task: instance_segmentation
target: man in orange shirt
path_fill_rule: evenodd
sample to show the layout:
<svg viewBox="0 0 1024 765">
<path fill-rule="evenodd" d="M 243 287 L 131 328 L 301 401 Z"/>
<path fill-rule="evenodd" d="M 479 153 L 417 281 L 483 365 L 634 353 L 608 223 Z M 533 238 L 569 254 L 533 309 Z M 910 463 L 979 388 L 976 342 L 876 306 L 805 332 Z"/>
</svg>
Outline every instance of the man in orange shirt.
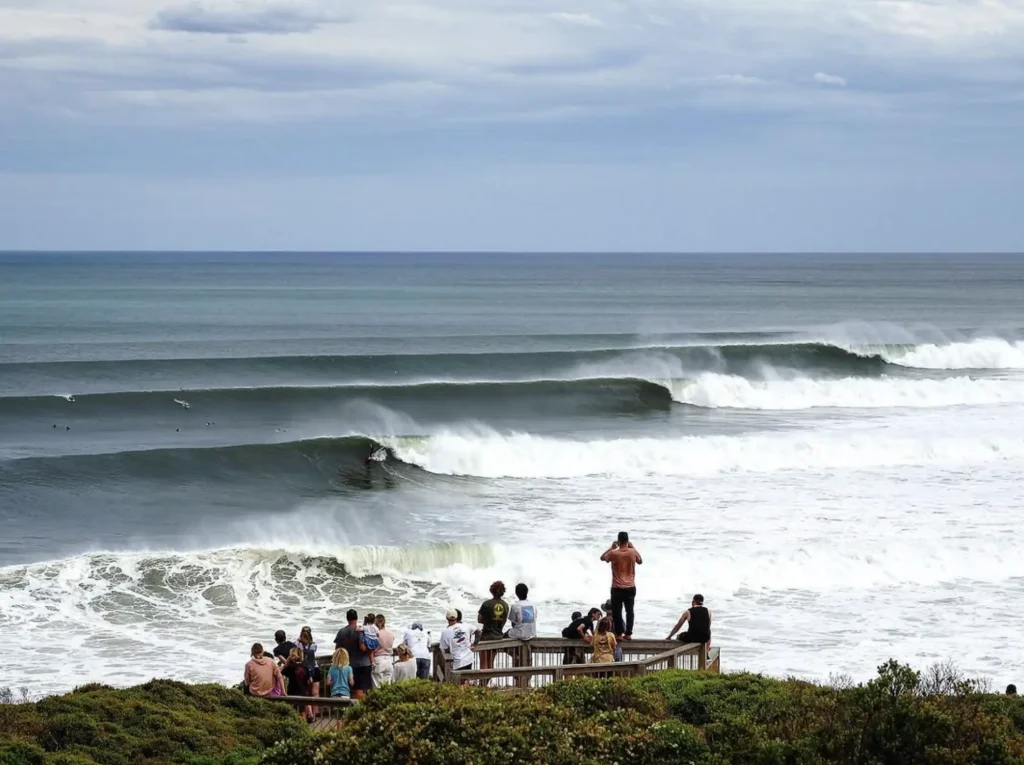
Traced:
<svg viewBox="0 0 1024 765">
<path fill-rule="evenodd" d="M 635 577 L 635 567 L 643 562 L 641 556 L 629 541 L 628 532 L 620 532 L 616 542 L 601 556 L 601 560 L 611 564 L 612 572 L 611 600 L 616 636 L 628 640 L 632 637 L 634 618 L 634 603 L 636 594 Z M 626 616 L 624 624 L 622 614 L 623 606 Z"/>
</svg>

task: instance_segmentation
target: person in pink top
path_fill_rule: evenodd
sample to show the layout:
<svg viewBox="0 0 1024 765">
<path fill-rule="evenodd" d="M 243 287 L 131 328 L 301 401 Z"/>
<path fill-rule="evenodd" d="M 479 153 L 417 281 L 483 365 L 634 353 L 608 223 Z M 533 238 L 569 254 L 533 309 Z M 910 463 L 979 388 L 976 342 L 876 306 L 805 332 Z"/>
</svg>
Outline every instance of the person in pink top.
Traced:
<svg viewBox="0 0 1024 765">
<path fill-rule="evenodd" d="M 265 656 L 262 644 L 257 643 L 252 646 L 250 661 L 245 665 L 244 684 L 250 695 L 259 696 L 282 695 L 283 683 L 281 671 L 272 657 Z"/>
<path fill-rule="evenodd" d="M 636 594 L 635 566 L 644 563 L 639 553 L 629 540 L 628 532 L 619 532 L 617 539 L 608 550 L 602 554 L 601 560 L 610 563 L 612 570 L 611 601 L 616 636 L 626 640 L 631 640 L 634 622 L 634 606 Z M 625 611 L 625 624 L 622 615 L 623 607 Z"/>
<path fill-rule="evenodd" d="M 394 651 L 395 636 L 386 626 L 386 618 L 378 613 L 376 617 L 376 625 L 378 629 L 379 648 L 374 652 L 372 676 L 374 688 L 378 688 L 393 683 Z"/>
</svg>

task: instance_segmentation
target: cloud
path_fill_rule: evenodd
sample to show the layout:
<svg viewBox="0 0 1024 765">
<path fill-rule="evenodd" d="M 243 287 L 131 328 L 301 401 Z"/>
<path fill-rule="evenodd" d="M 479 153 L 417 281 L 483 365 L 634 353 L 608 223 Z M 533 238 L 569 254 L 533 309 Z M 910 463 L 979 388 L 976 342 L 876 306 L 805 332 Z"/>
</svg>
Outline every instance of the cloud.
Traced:
<svg viewBox="0 0 1024 765">
<path fill-rule="evenodd" d="M 291 5 L 269 5 L 256 9 L 241 6 L 229 9 L 209 9 L 199 2 L 166 8 L 157 13 L 150 21 L 149 28 L 154 30 L 203 34 L 243 35 L 248 34 L 299 34 L 313 32 L 325 24 L 343 20 L 324 13 Z"/>
<path fill-rule="evenodd" d="M 711 78 L 715 81 L 735 85 L 755 85 L 764 84 L 766 81 L 761 78 L 738 74 L 719 74 Z"/>
<path fill-rule="evenodd" d="M 843 88 L 847 86 L 847 81 L 844 77 L 821 72 L 816 72 L 813 77 L 814 81 L 823 85 Z"/>
<path fill-rule="evenodd" d="M 602 27 L 604 22 L 588 13 L 579 13 L 555 12 L 549 14 L 549 17 L 560 22 L 573 25 L 588 27 Z"/>
</svg>

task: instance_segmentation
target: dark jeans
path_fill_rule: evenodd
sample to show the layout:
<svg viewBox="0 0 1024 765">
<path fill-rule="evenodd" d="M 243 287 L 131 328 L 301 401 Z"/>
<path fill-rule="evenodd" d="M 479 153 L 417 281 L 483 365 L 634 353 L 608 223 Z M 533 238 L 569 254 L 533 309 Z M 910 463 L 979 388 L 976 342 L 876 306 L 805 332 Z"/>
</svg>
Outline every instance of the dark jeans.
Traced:
<svg viewBox="0 0 1024 765">
<path fill-rule="evenodd" d="M 430 669 L 431 663 L 430 659 L 416 658 L 417 671 L 416 674 L 417 679 L 426 680 L 430 678 Z"/>
<path fill-rule="evenodd" d="M 611 588 L 611 601 L 615 634 L 631 636 L 633 631 L 634 619 L 634 603 L 636 595 L 636 587 L 629 588 Z M 625 609 L 625 623 L 623 623 L 622 613 L 623 605 Z"/>
</svg>

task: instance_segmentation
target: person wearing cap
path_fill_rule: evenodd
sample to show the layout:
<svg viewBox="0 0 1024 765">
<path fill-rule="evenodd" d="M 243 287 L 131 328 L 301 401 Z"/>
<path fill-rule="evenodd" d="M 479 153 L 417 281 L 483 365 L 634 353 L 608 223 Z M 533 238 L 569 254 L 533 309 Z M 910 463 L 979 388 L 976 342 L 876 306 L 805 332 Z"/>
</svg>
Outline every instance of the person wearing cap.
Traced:
<svg viewBox="0 0 1024 765">
<path fill-rule="evenodd" d="M 430 679 L 430 651 L 428 635 L 423 631 L 422 621 L 414 621 L 404 635 L 403 642 L 410 650 L 416 665 L 416 678 L 421 679 Z"/>
<path fill-rule="evenodd" d="M 417 669 L 412 652 L 407 644 L 402 643 L 395 650 L 397 660 L 394 664 L 392 673 L 393 677 L 392 682 L 397 683 L 405 681 L 409 681 L 417 679 Z"/>
<path fill-rule="evenodd" d="M 446 614 L 448 626 L 442 633 L 440 640 L 440 649 L 452 656 L 452 668 L 456 671 L 473 669 L 473 659 L 472 642 L 469 632 L 461 622 L 459 612 L 454 609 L 449 609 Z"/>
<path fill-rule="evenodd" d="M 688 629 L 678 635 L 678 640 L 684 643 L 704 643 L 710 645 L 711 635 L 711 613 L 704 605 L 704 598 L 702 594 L 694 594 L 690 608 L 684 611 L 676 625 L 669 634 L 667 639 L 671 639 L 685 624 L 689 624 Z"/>
</svg>

